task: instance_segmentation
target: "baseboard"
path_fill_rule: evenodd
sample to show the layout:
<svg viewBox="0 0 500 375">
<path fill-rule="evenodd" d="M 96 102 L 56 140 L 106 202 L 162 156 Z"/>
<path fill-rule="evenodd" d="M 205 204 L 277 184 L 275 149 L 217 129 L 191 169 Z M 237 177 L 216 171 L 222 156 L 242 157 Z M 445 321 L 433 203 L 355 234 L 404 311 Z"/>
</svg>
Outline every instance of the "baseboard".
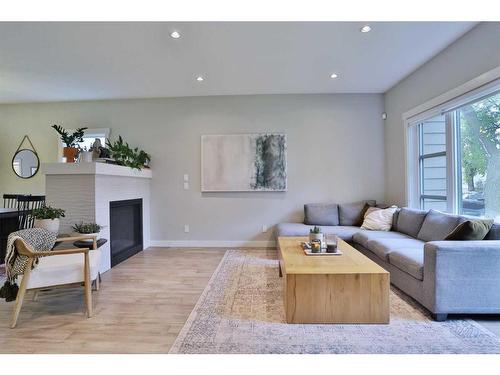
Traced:
<svg viewBox="0 0 500 375">
<path fill-rule="evenodd" d="M 233 247 L 244 247 L 267 248 L 271 248 L 276 247 L 276 241 L 272 240 L 266 241 L 230 241 L 208 240 L 182 240 L 178 241 L 174 240 L 150 240 L 150 247 L 215 247 L 220 247 L 224 248 Z"/>
</svg>

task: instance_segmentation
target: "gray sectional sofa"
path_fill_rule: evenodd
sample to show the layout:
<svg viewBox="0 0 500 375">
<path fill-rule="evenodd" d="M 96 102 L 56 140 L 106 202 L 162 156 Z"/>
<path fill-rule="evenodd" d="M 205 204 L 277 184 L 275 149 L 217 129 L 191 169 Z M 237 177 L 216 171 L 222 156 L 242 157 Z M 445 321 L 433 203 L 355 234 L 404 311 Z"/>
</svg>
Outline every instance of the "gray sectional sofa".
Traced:
<svg viewBox="0 0 500 375">
<path fill-rule="evenodd" d="M 320 226 L 324 234 L 334 234 L 347 241 L 361 252 L 390 272 L 391 283 L 412 297 L 428 309 L 437 321 L 445 320 L 450 313 L 500 313 L 500 224 L 495 223 L 483 241 L 447 241 L 443 239 L 459 224 L 470 218 L 445 214 L 435 210 L 425 211 L 403 208 L 394 215 L 392 229 L 388 232 L 363 230 L 359 227 L 364 201 L 356 204 L 345 205 L 327 204 L 305 206 L 305 223 L 282 223 L 277 226 L 276 236 L 306 236 L 315 224 Z"/>
</svg>

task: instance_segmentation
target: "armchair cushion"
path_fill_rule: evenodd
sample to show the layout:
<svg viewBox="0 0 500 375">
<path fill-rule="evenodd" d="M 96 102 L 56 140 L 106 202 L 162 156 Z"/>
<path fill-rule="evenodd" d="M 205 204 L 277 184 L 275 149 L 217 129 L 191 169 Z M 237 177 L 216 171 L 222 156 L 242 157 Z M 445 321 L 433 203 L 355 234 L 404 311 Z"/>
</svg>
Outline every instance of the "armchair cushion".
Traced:
<svg viewBox="0 0 500 375">
<path fill-rule="evenodd" d="M 38 288 L 82 282 L 84 281 L 84 253 L 80 254 L 59 255 L 40 258 L 38 266 L 32 270 L 27 287 L 29 289 Z M 90 280 L 95 280 L 97 276 L 99 269 L 101 250 L 89 250 L 90 276 Z M 19 285 L 23 276 L 19 276 L 17 282 Z"/>
</svg>

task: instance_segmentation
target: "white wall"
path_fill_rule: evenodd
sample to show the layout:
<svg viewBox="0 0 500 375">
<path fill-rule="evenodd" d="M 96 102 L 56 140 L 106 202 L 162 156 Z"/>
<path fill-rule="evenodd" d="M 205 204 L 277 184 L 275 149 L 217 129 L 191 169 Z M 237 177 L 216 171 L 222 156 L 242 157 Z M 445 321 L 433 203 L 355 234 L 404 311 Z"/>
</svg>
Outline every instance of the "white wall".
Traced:
<svg viewBox="0 0 500 375">
<path fill-rule="evenodd" d="M 302 220 L 303 203 L 329 201 L 346 202 L 369 198 L 384 199 L 384 134 L 381 116 L 383 109 L 383 96 L 375 94 L 328 95 L 274 95 L 128 100 L 37 104 L 0 105 L 0 192 L 44 192 L 44 178 L 40 175 L 28 180 L 18 179 L 11 170 L 10 159 L 23 135 L 28 133 L 44 163 L 57 161 L 57 136 L 50 126 L 56 123 L 68 128 L 87 126 L 91 128 L 111 128 L 111 138 L 121 134 L 129 143 L 140 147 L 151 153 L 153 161 L 151 237 L 153 241 L 184 241 L 188 240 L 209 241 L 262 241 L 249 244 L 263 244 L 272 238 L 272 232 L 261 233 L 262 225 L 272 226 L 278 222 Z M 277 193 L 200 193 L 200 135 L 205 134 L 225 134 L 249 132 L 285 132 L 288 139 L 288 191 Z M 183 190 L 183 174 L 189 174 L 191 187 L 189 191 Z M 183 233 L 184 224 L 190 224 L 190 233 Z"/>
<path fill-rule="evenodd" d="M 402 119 L 403 113 L 480 75 L 500 65 L 500 23 L 482 23 L 473 29 L 391 89 L 385 95 L 385 110 L 388 115 L 385 125 L 386 167 L 386 200 L 400 205 L 405 205 L 405 164 L 404 131 Z"/>
</svg>

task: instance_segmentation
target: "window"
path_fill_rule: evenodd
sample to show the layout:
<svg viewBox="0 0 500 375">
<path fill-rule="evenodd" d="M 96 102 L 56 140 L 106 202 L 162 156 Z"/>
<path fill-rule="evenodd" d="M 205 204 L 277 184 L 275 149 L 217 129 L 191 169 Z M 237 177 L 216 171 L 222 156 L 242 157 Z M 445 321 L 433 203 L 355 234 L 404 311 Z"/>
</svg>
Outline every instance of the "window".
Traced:
<svg viewBox="0 0 500 375">
<path fill-rule="evenodd" d="M 440 210 L 447 210 L 447 177 L 446 154 L 446 145 L 445 116 L 437 116 L 418 124 L 419 142 L 419 157 L 420 185 L 420 206 L 424 209 L 428 209 L 432 208 Z"/>
<path fill-rule="evenodd" d="M 483 217 L 490 217 L 500 221 L 500 94 L 498 90 L 472 100 L 463 100 L 459 106 L 437 112 L 434 108 L 428 117 L 420 116 L 421 120 L 409 124 L 409 176 L 410 180 L 409 193 L 409 205 L 423 209 L 435 209 L 448 212 Z"/>
<path fill-rule="evenodd" d="M 465 214 L 477 216 L 485 216 L 500 219 L 500 92 L 475 102 L 463 106 L 457 109 L 455 117 L 458 134 L 458 166 L 460 174 L 458 194 L 458 212 Z"/>
</svg>

